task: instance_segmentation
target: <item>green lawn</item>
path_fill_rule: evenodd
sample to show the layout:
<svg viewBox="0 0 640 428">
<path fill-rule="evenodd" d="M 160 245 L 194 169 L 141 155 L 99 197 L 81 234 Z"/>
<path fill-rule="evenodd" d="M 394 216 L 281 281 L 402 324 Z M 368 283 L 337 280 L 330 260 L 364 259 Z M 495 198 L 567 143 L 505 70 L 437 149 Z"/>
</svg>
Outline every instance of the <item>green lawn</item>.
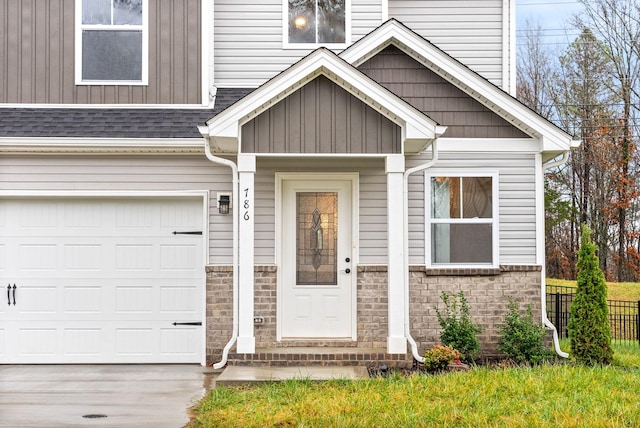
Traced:
<svg viewBox="0 0 640 428">
<path fill-rule="evenodd" d="M 627 283 L 607 282 L 608 294 L 608 299 L 613 300 L 625 300 L 636 301 L 640 300 L 640 283 L 626 282 Z M 563 280 L 547 278 L 546 283 L 549 285 L 567 286 L 576 287 L 576 281 L 570 280 Z"/>
<path fill-rule="evenodd" d="M 616 345 L 615 365 L 608 367 L 583 367 L 569 363 L 526 368 L 496 368 L 478 367 L 468 371 L 434 376 L 421 374 L 404 377 L 355 381 L 334 381 L 319 383 L 304 380 L 272 383 L 250 388 L 215 388 L 195 407 L 191 427 L 428 427 L 432 426 L 461 427 L 495 426 L 506 427 L 638 426 L 640 422 L 640 407 L 637 402 L 640 391 L 640 349 L 633 345 Z"/>
</svg>

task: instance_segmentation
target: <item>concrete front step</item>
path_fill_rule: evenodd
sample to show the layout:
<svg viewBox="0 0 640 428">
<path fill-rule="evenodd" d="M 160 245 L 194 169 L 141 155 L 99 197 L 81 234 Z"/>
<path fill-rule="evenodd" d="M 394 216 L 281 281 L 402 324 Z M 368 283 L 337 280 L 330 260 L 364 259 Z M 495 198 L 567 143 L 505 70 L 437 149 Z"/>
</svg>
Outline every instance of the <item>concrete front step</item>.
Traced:
<svg viewBox="0 0 640 428">
<path fill-rule="evenodd" d="M 243 354 L 233 353 L 229 354 L 228 366 L 248 366 L 257 367 L 261 366 L 276 367 L 323 366 L 353 367 L 357 366 L 366 367 L 377 367 L 384 364 L 390 367 L 398 367 L 407 368 L 413 366 L 413 357 L 409 354 L 388 354 L 385 349 L 377 348 L 333 347 L 280 347 L 276 348 L 258 348 L 254 354 Z"/>
<path fill-rule="evenodd" d="M 323 381 L 333 379 L 345 379 L 352 380 L 369 378 L 367 369 L 362 366 L 350 367 L 328 366 L 309 366 L 287 367 L 255 366 L 227 366 L 221 374 L 216 378 L 215 382 L 216 386 L 242 386 L 265 382 L 283 381 L 289 379 L 306 379 L 316 381 Z"/>
</svg>

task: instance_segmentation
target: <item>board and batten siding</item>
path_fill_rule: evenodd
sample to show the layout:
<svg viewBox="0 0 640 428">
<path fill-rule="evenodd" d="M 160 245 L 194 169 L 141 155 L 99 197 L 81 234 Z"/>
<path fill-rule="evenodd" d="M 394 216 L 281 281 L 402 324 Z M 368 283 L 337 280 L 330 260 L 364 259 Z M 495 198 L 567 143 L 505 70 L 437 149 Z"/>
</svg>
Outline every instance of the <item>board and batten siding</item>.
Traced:
<svg viewBox="0 0 640 428">
<path fill-rule="evenodd" d="M 524 153 L 449 153 L 440 151 L 438 163 L 431 170 L 452 172 L 489 171 L 498 171 L 499 189 L 500 264 L 515 265 L 536 265 L 536 241 L 535 172 L 536 166 L 535 155 Z M 423 172 L 411 176 L 409 183 L 409 248 L 410 264 L 422 265 L 425 261 L 425 176 Z M 426 162 L 430 158 L 417 156 L 407 158 L 407 169 Z"/>
<path fill-rule="evenodd" d="M 151 156 L 142 155 L 136 156 L 85 156 L 81 155 L 65 156 L 34 156 L 2 155 L 0 159 L 0 191 L 18 193 L 22 191 L 33 192 L 66 192 L 71 193 L 75 191 L 90 192 L 130 192 L 210 191 L 209 213 L 210 247 L 210 264 L 232 264 L 232 216 L 219 215 L 216 206 L 217 192 L 230 192 L 232 187 L 230 168 L 214 165 L 203 156 L 171 156 L 167 155 Z"/>
<path fill-rule="evenodd" d="M 242 143 L 241 152 L 246 153 L 303 153 L 307 154 L 322 153 L 361 153 L 376 154 L 401 152 L 400 127 L 342 88 L 323 76 L 319 76 L 294 92 L 242 126 Z"/>
<path fill-rule="evenodd" d="M 0 4 L 0 79 L 0 103 L 101 104 L 202 104 L 201 29 L 201 0 L 149 0 L 149 74 L 148 85 L 75 85 L 75 0 L 2 0 Z"/>
<path fill-rule="evenodd" d="M 503 0 L 476 0 L 472 1 L 462 0 L 388 0 L 389 18 L 397 19 L 447 53 L 498 86 L 502 87 L 503 57 Z"/>
<path fill-rule="evenodd" d="M 263 83 L 310 53 L 313 49 L 283 49 L 283 0 L 215 0 L 214 11 L 214 76 L 216 87 L 256 87 Z M 383 18 L 381 0 L 351 0 L 351 41 L 355 42 L 381 24 Z"/>
</svg>

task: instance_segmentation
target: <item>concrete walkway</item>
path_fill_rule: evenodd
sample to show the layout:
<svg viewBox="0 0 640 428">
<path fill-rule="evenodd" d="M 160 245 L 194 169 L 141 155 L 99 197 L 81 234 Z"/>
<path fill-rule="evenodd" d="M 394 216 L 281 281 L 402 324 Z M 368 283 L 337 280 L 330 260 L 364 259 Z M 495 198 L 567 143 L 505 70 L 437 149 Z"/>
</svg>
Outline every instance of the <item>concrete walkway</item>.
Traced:
<svg viewBox="0 0 640 428">
<path fill-rule="evenodd" d="M 228 366 L 224 370 L 215 380 L 216 385 L 227 385 L 231 386 L 252 384 L 261 382 L 274 381 L 297 378 L 298 379 L 308 379 L 318 381 L 333 379 L 357 379 L 368 378 L 368 373 L 365 367 L 314 366 L 304 367 L 269 367 L 247 366 Z"/>
<path fill-rule="evenodd" d="M 189 422 L 188 409 L 199 400 L 213 383 L 214 375 L 204 373 L 206 368 L 196 365 L 57 365 L 53 366 L 31 365 L 0 365 L 0 427 L 36 427 L 40 428 L 69 427 L 142 427 L 175 428 L 182 427 Z"/>
</svg>

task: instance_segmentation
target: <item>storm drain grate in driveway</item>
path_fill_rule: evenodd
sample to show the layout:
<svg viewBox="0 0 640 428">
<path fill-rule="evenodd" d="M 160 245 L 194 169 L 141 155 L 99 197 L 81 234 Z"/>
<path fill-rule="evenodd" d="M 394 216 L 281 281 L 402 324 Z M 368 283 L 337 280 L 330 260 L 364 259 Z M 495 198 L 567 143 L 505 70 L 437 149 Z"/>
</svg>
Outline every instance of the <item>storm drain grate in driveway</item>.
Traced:
<svg viewBox="0 0 640 428">
<path fill-rule="evenodd" d="M 88 414 L 81 417 L 85 418 L 92 419 L 106 418 L 107 416 L 108 415 L 100 414 Z"/>
</svg>

